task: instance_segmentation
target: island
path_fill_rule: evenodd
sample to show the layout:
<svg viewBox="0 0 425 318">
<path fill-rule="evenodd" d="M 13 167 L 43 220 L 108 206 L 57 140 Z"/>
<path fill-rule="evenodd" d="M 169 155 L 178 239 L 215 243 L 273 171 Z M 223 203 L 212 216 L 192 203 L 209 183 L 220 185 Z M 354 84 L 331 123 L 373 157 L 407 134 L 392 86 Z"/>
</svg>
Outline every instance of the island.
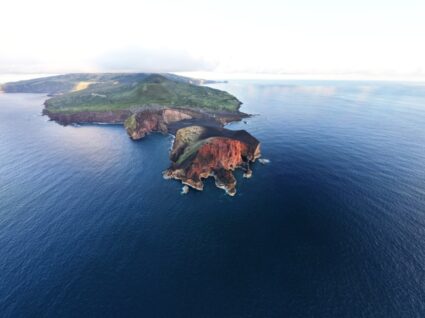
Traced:
<svg viewBox="0 0 425 318">
<path fill-rule="evenodd" d="M 250 177 L 252 173 L 249 165 L 261 156 L 259 141 L 244 130 L 232 131 L 223 127 L 228 123 L 238 121 L 250 116 L 239 110 L 242 103 L 234 96 L 226 92 L 203 85 L 214 82 L 169 74 L 141 73 L 82 73 L 54 76 L 3 84 L 0 89 L 7 93 L 45 93 L 49 97 L 44 104 L 43 115 L 62 125 L 90 123 L 99 123 L 122 124 L 131 139 L 138 140 L 153 132 L 169 133 L 175 135 L 170 157 L 171 165 L 163 174 L 165 178 L 180 180 L 184 184 L 186 193 L 189 187 L 198 190 L 203 190 L 203 179 L 213 176 L 217 187 L 224 189 L 228 195 L 236 194 L 236 180 L 231 171 L 240 167 L 244 172 L 244 177 Z"/>
<path fill-rule="evenodd" d="M 165 179 L 171 178 L 181 180 L 186 185 L 198 190 L 203 190 L 203 184 L 202 180 L 210 176 L 214 176 L 216 186 L 225 190 L 227 194 L 232 196 L 236 194 L 236 180 L 232 173 L 235 168 L 241 168 L 244 172 L 244 177 L 250 178 L 252 174 L 249 164 L 260 157 L 259 141 L 244 130 L 233 131 L 228 129 L 203 126 L 190 126 L 177 130 L 175 140 L 170 155 L 172 163 L 171 167 L 163 173 Z"/>
</svg>

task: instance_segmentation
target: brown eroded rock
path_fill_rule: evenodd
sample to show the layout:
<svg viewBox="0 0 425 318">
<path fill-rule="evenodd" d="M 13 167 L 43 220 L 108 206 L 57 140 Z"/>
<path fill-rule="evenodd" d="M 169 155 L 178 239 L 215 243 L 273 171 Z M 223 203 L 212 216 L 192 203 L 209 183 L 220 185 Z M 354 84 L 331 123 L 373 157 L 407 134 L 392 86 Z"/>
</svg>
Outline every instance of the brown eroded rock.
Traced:
<svg viewBox="0 0 425 318">
<path fill-rule="evenodd" d="M 155 131 L 165 133 L 169 132 L 174 133 L 180 128 L 190 126 L 195 124 L 200 125 L 206 125 L 220 127 L 229 122 L 240 120 L 248 115 L 240 112 L 214 112 L 214 113 L 202 111 L 198 109 L 180 108 L 160 108 L 158 109 L 146 109 L 137 112 L 128 117 L 124 124 L 128 134 L 133 140 L 137 140 L 143 138 L 145 135 Z"/>
<path fill-rule="evenodd" d="M 164 172 L 164 177 L 181 180 L 183 184 L 185 184 L 197 190 L 203 190 L 203 179 L 213 176 L 217 187 L 225 189 L 226 193 L 233 196 L 236 192 L 236 180 L 233 175 L 232 171 L 237 168 L 243 169 L 246 173 L 250 173 L 249 164 L 257 159 L 260 155 L 260 144 L 257 139 L 244 130 L 234 131 L 222 128 L 195 126 L 191 126 L 177 130 L 176 136 L 170 156 L 172 163 L 171 167 Z"/>
<path fill-rule="evenodd" d="M 103 123 L 120 124 L 124 122 L 131 114 L 131 112 L 127 110 L 103 111 L 103 112 L 88 111 L 84 111 L 72 113 L 64 112 L 52 112 L 45 108 L 43 111 L 43 115 L 47 115 L 50 119 L 62 125 L 67 125 L 79 123 Z"/>
<path fill-rule="evenodd" d="M 165 121 L 163 115 L 163 110 L 145 110 L 132 115 L 124 122 L 124 126 L 128 134 L 133 140 L 137 140 L 143 138 L 147 134 L 153 131 L 159 131 L 157 132 L 167 133 L 168 129 Z"/>
</svg>

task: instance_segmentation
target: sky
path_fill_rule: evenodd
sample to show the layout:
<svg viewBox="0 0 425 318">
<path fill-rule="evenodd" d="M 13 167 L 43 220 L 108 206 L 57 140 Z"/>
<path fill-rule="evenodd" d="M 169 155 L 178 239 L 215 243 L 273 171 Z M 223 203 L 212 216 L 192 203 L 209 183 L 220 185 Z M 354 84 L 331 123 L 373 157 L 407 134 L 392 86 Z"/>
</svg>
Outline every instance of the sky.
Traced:
<svg viewBox="0 0 425 318">
<path fill-rule="evenodd" d="M 425 78 L 425 1 L 409 0 L 349 0 L 290 0 L 234 1 L 230 0 L 198 1 L 187 0 L 121 1 L 75 0 L 71 1 L 51 0 L 30 1 L 26 0 L 4 1 L 0 5 L 0 74 L 56 73 L 77 72 L 175 72 L 183 74 L 225 74 L 236 76 L 243 74 L 278 76 L 353 76 Z"/>
</svg>

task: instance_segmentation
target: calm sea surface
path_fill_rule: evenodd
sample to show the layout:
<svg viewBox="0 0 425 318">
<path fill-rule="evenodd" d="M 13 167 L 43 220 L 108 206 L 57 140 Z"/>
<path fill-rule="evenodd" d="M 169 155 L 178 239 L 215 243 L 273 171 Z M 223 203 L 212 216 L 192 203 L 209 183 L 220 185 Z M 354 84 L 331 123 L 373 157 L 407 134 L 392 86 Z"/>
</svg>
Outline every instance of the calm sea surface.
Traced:
<svg viewBox="0 0 425 318">
<path fill-rule="evenodd" d="M 243 103 L 242 111 L 258 114 L 244 122 L 228 125 L 233 129 L 246 129 L 262 142 L 263 157 L 272 161 L 267 165 L 255 164 L 252 179 L 245 179 L 237 172 L 238 192 L 232 199 L 208 180 L 205 191 L 180 195 L 181 184 L 163 179 L 161 173 L 169 164 L 168 153 L 173 137 L 153 134 L 141 142 L 131 142 L 121 126 L 101 125 L 62 127 L 40 115 L 45 96 L 28 94 L 0 94 L 0 317 L 343 317 L 425 317 L 425 85 L 402 83 L 309 81 L 242 81 L 213 85 L 235 94 Z"/>
</svg>

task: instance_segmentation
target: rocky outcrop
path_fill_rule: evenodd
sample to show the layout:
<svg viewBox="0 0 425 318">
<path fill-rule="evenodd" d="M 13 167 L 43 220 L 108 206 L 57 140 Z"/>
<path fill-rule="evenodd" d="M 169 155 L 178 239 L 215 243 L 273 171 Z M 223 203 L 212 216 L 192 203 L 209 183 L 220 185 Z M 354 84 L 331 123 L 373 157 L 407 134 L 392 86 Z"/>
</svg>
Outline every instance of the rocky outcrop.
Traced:
<svg viewBox="0 0 425 318">
<path fill-rule="evenodd" d="M 177 122 L 184 120 L 189 120 L 193 118 L 193 114 L 187 111 L 171 109 L 161 109 L 157 110 L 147 110 L 141 111 L 131 115 L 124 123 L 126 129 L 128 134 L 133 140 L 137 140 L 143 138 L 147 134 L 154 131 L 158 132 L 167 133 L 168 131 L 168 125 L 172 123 Z"/>
<path fill-rule="evenodd" d="M 224 125 L 232 121 L 240 120 L 248 115 L 240 112 L 214 112 L 216 113 L 207 112 L 195 109 L 183 108 L 163 108 L 159 109 L 148 109 L 136 112 L 129 117 L 124 123 L 126 129 L 128 134 L 134 141 L 142 138 L 151 132 L 174 133 L 180 128 L 196 124 L 204 124 L 210 126 L 222 127 Z"/>
<path fill-rule="evenodd" d="M 154 107 L 141 110 L 89 111 L 68 112 L 66 111 L 52 111 L 46 108 L 43 109 L 43 115 L 47 115 L 50 119 L 62 125 L 78 124 L 85 123 L 99 123 L 124 124 L 128 134 L 134 140 L 141 139 L 147 134 L 151 132 L 175 133 L 180 128 L 191 125 L 198 124 L 221 127 L 230 122 L 234 121 L 238 121 L 249 116 L 241 112 L 208 112 L 196 109 Z"/>
<path fill-rule="evenodd" d="M 226 124 L 233 121 L 238 121 L 249 115 L 239 112 L 208 112 L 197 109 L 185 108 L 154 107 L 141 110 L 126 110 L 102 112 L 95 112 L 83 111 L 74 113 L 51 111 L 45 109 L 43 113 L 53 120 L 64 125 L 75 123 L 123 123 L 129 136 L 134 140 L 140 139 L 152 132 L 172 133 L 176 136 L 170 153 L 171 165 L 163 174 L 165 178 L 180 180 L 185 186 L 182 193 L 187 193 L 189 187 L 198 190 L 203 190 L 203 180 L 211 176 L 214 177 L 216 186 L 225 190 L 227 194 L 232 196 L 236 194 L 236 180 L 232 172 L 238 168 L 244 170 L 244 177 L 249 178 L 252 174 L 250 164 L 260 157 L 260 144 L 258 140 L 244 130 L 234 131 L 222 128 Z"/>
<path fill-rule="evenodd" d="M 226 193 L 233 196 L 236 192 L 236 180 L 232 172 L 235 168 L 242 168 L 246 174 L 251 175 L 250 164 L 260 157 L 260 145 L 259 141 L 247 132 L 243 130 L 233 131 L 222 128 L 218 128 L 197 126 L 191 126 L 177 130 L 176 136 L 170 156 L 172 163 L 170 168 L 163 172 L 164 178 L 171 178 L 179 180 L 184 184 L 198 190 L 203 190 L 203 179 L 213 176 L 217 187 L 224 189 Z"/>
</svg>

